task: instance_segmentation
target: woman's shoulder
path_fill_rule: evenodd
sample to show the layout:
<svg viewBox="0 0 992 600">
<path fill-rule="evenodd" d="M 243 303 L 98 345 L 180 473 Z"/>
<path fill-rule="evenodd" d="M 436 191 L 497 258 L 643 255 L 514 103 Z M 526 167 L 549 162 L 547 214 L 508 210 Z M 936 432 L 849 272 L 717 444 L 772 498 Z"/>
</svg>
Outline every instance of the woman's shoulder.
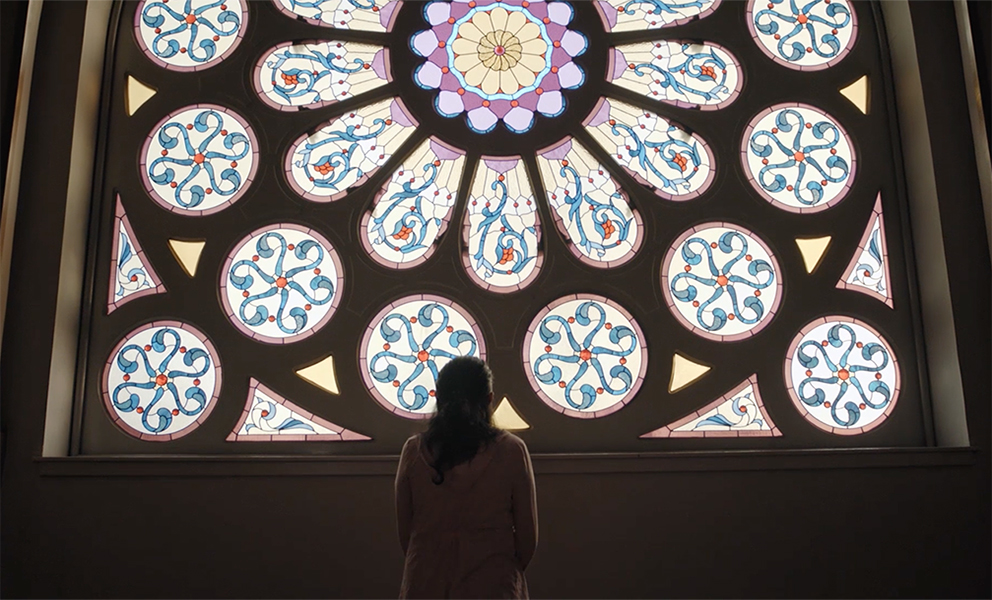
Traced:
<svg viewBox="0 0 992 600">
<path fill-rule="evenodd" d="M 501 446 L 518 450 L 526 454 L 529 452 L 525 443 L 521 438 L 510 432 L 505 430 L 500 430 L 496 440 L 497 444 L 501 445 Z"/>
</svg>

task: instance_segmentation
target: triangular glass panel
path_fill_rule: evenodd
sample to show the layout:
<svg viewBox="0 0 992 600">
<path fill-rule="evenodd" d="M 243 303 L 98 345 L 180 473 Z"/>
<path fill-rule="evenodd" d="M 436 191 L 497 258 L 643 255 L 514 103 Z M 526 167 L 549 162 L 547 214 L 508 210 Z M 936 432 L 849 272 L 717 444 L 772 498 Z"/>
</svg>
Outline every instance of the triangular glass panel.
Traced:
<svg viewBox="0 0 992 600">
<path fill-rule="evenodd" d="M 867 74 L 853 83 L 841 89 L 840 93 L 854 104 L 863 114 L 867 114 L 869 109 L 869 80 Z"/>
<path fill-rule="evenodd" d="M 156 94 L 157 90 L 143 83 L 132 76 L 128 75 L 127 80 L 125 100 L 125 106 L 127 114 L 131 116 L 136 113 L 139 108 Z"/>
<path fill-rule="evenodd" d="M 340 394 L 336 380 L 333 356 L 330 355 L 314 364 L 297 370 L 297 375 L 306 381 L 332 394 Z"/>
<path fill-rule="evenodd" d="M 751 377 L 726 394 L 700 409 L 666 426 L 640 436 L 642 438 L 694 437 L 775 437 L 783 435 L 768 416 L 759 393 L 756 374 Z"/>
<path fill-rule="evenodd" d="M 144 253 L 133 231 L 118 194 L 116 203 L 115 226 L 116 235 L 113 242 L 110 275 L 108 305 L 108 315 L 125 303 L 138 297 L 165 292 L 166 288 L 161 282 L 147 257 Z"/>
<path fill-rule="evenodd" d="M 271 390 L 252 377 L 246 403 L 239 421 L 227 438 L 227 441 L 354 441 L 371 440 L 368 436 L 363 435 L 336 425 L 309 412 Z"/>
<path fill-rule="evenodd" d="M 795 241 L 801 253 L 807 273 L 811 273 L 816 269 L 830 244 L 832 237 L 830 236 L 815 238 L 796 238 Z"/>
<path fill-rule="evenodd" d="M 674 393 L 690 385 L 706 374 L 712 367 L 705 365 L 696 362 L 676 352 L 673 356 L 672 371 L 669 389 L 669 393 Z"/>
<path fill-rule="evenodd" d="M 493 421 L 496 426 L 502 429 L 509 430 L 522 430 L 529 429 L 530 426 L 517 412 L 506 397 L 504 397 L 493 412 Z"/>
<path fill-rule="evenodd" d="M 864 293 L 876 298 L 892 308 L 893 303 L 889 288 L 890 277 L 887 248 L 882 210 L 881 197 L 879 193 L 865 232 L 843 276 L 837 284 L 838 288 L 852 290 Z"/>
<path fill-rule="evenodd" d="M 205 241 L 186 241 L 171 239 L 168 242 L 170 249 L 184 271 L 191 278 L 195 276 L 200 256 L 205 245 Z"/>
</svg>

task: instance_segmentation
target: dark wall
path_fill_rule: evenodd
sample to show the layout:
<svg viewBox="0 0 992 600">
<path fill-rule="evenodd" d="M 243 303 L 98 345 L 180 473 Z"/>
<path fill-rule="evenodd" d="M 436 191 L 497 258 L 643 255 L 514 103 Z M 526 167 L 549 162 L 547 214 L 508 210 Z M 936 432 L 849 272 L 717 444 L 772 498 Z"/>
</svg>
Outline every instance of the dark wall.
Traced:
<svg viewBox="0 0 992 600">
<path fill-rule="evenodd" d="M 990 268 L 952 3 L 912 3 L 936 174 L 973 454 L 964 464 L 920 466 L 918 453 L 907 455 L 900 466 L 850 466 L 859 460 L 838 454 L 804 465 L 805 458 L 772 463 L 782 469 L 730 470 L 731 458 L 709 460 L 707 470 L 693 470 L 694 458 L 672 458 L 680 472 L 622 473 L 554 473 L 556 460 L 537 458 L 541 541 L 528 576 L 534 597 L 891 597 L 988 597 L 992 595 L 990 493 Z M 63 53 L 38 52 L 14 247 L 8 318 L 3 341 L 0 415 L 6 428 L 7 449 L 2 472 L 2 562 L 0 592 L 4 597 L 389 597 L 398 590 L 402 557 L 395 538 L 390 475 L 191 476 L 183 473 L 111 476 L 113 465 L 90 471 L 40 462 L 46 396 L 68 165 L 52 159 L 68 153 L 76 75 Z M 38 48 L 80 44 L 84 3 L 45 3 Z"/>
</svg>

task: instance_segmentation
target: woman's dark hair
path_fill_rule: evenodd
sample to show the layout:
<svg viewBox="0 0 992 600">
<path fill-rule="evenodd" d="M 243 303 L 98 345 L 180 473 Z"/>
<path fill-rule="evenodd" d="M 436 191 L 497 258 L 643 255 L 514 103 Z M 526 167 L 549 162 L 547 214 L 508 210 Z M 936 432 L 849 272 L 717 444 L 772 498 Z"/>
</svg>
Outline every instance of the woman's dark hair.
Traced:
<svg viewBox="0 0 992 600">
<path fill-rule="evenodd" d="M 437 378 L 436 389 L 437 412 L 431 420 L 425 435 L 425 443 L 434 459 L 433 466 L 439 476 L 432 481 L 439 485 L 443 482 L 445 472 L 457 465 L 472 459 L 483 445 L 493 440 L 500 430 L 493 425 L 488 396 L 492 391 L 492 374 L 487 364 L 478 358 L 464 356 L 455 358 L 442 368 Z"/>
</svg>

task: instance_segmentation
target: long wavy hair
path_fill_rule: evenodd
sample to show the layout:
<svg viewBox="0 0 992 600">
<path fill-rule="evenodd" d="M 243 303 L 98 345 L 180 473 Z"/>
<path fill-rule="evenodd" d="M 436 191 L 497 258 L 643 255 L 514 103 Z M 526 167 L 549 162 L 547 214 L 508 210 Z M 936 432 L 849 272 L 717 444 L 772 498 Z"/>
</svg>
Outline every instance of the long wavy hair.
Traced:
<svg viewBox="0 0 992 600">
<path fill-rule="evenodd" d="M 500 430 L 493 424 L 489 396 L 492 391 L 492 374 L 487 364 L 478 358 L 465 356 L 455 358 L 442 368 L 436 381 L 436 394 L 437 410 L 430 422 L 424 437 L 426 445 L 434 461 L 433 467 L 439 476 L 431 478 L 436 485 L 443 483 L 445 473 L 455 466 L 472 459 L 484 445 L 494 440 Z"/>
</svg>

